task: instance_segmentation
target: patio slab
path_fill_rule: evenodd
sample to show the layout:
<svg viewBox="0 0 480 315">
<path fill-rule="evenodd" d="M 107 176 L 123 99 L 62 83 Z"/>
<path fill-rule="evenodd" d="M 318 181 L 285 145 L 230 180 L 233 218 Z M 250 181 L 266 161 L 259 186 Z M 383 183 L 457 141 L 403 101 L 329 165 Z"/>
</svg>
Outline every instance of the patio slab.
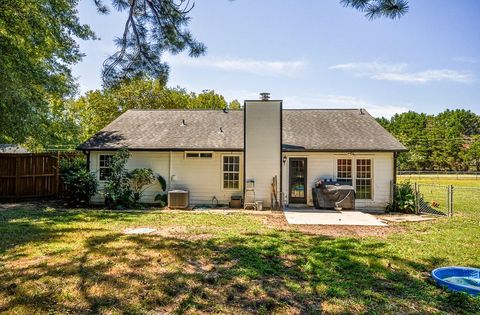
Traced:
<svg viewBox="0 0 480 315">
<path fill-rule="evenodd" d="M 388 225 L 370 214 L 354 210 L 343 211 L 327 210 L 322 210 L 310 208 L 298 209 L 300 208 L 288 208 L 284 210 L 286 219 L 289 224 L 309 225 L 341 225 L 364 226 L 388 226 Z"/>
</svg>

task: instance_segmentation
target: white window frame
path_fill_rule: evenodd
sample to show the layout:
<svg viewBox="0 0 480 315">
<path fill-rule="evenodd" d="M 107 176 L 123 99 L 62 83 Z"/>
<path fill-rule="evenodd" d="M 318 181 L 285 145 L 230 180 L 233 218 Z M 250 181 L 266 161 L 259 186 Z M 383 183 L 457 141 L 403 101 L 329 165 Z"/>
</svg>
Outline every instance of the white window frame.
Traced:
<svg viewBox="0 0 480 315">
<path fill-rule="evenodd" d="M 371 186 L 371 198 L 367 199 L 363 199 L 357 198 L 357 200 L 366 201 L 370 200 L 370 201 L 374 200 L 374 196 L 375 192 L 374 185 L 375 180 L 374 171 L 374 156 L 370 155 L 358 155 L 354 156 L 348 155 L 335 155 L 335 167 L 334 172 L 335 176 L 335 180 L 338 181 L 338 160 L 343 159 L 350 159 L 352 162 L 352 185 L 357 192 L 357 160 L 370 160 L 370 165 L 371 167 L 370 172 L 370 176 Z"/>
<path fill-rule="evenodd" d="M 336 157 L 335 171 L 336 177 L 335 176 L 337 183 L 339 180 L 339 178 L 345 180 L 346 180 L 350 179 L 352 183 L 352 186 L 354 186 L 354 164 L 354 159 L 353 159 L 350 157 Z M 350 161 L 350 170 L 351 176 L 350 178 L 344 177 L 339 177 L 339 173 L 338 169 L 339 165 L 339 160 L 346 160 Z"/>
<path fill-rule="evenodd" d="M 243 186 L 242 187 L 243 182 L 242 175 L 242 159 L 240 154 L 223 154 L 222 153 L 220 162 L 221 180 L 221 190 L 224 191 L 241 191 Z M 238 181 L 239 183 L 238 188 L 225 188 L 224 185 L 225 181 L 224 180 L 224 174 L 226 173 L 238 173 Z M 238 172 L 232 171 L 224 171 L 224 158 L 226 157 L 238 157 L 239 161 L 238 163 L 239 169 L 238 167 Z"/>
<path fill-rule="evenodd" d="M 184 155 L 184 159 L 196 159 L 200 160 L 209 159 L 213 159 L 213 152 L 209 151 L 185 151 Z M 207 154 L 211 155 L 207 157 L 204 156 L 201 156 L 201 154 Z M 198 155 L 194 157 L 187 155 L 192 154 Z"/>
<path fill-rule="evenodd" d="M 357 180 L 370 180 L 370 198 L 358 198 L 358 200 L 374 200 L 374 159 L 371 157 L 364 157 L 358 156 L 360 157 L 356 157 L 355 162 L 355 191 L 357 191 Z M 358 178 L 357 175 L 357 164 L 358 160 L 369 160 L 370 162 L 370 177 L 368 178 Z"/>
<path fill-rule="evenodd" d="M 104 179 L 101 178 L 101 169 L 109 168 L 110 167 L 101 166 L 101 162 L 102 156 L 109 156 L 111 161 L 113 154 L 99 154 L 98 157 L 98 177 L 100 182 L 104 182 L 108 180 L 106 178 Z"/>
</svg>

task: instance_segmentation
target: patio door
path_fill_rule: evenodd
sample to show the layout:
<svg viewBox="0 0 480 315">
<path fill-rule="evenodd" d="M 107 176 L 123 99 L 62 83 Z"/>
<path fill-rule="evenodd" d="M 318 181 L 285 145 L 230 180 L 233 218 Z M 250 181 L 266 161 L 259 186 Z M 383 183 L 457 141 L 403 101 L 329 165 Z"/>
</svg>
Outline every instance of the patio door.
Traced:
<svg viewBox="0 0 480 315">
<path fill-rule="evenodd" d="M 307 200 L 307 158 L 289 158 L 289 203 L 306 204 Z"/>
</svg>

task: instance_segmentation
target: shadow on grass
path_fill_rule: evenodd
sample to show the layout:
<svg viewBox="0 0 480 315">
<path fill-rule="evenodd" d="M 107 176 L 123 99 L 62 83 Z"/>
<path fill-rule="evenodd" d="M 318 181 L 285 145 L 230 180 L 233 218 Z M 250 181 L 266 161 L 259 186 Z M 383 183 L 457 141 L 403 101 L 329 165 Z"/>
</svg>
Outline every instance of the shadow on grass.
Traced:
<svg viewBox="0 0 480 315">
<path fill-rule="evenodd" d="M 2 259 L 0 266 L 0 292 L 4 293 L 0 297 L 0 313 L 15 310 L 36 310 L 61 313 L 99 313 L 110 310 L 122 313 L 200 313 L 238 312 L 269 313 L 277 312 L 296 313 L 473 313 L 480 312 L 480 300 L 438 289 L 429 281 L 427 272 L 442 261 L 435 257 L 423 262 L 411 261 L 389 252 L 382 241 L 304 235 L 298 232 L 263 232 L 199 240 L 153 235 L 129 236 L 100 229 L 63 228 L 64 224 L 72 224 L 81 220 L 93 220 L 105 214 L 52 213 L 40 211 L 36 213 L 3 213 L 5 219 L 0 225 L 1 233 L 15 232 L 20 240 L 0 240 L 0 254 L 12 247 L 29 242 L 44 243 L 66 234 L 78 235 L 83 250 L 50 261 L 17 268 L 13 271 L 2 268 L 5 263 L 11 262 L 15 258 Z M 130 215 L 109 213 L 106 220 L 130 220 Z M 414 268 L 420 273 L 411 273 Z M 132 214 L 140 217 L 143 213 Z"/>
</svg>

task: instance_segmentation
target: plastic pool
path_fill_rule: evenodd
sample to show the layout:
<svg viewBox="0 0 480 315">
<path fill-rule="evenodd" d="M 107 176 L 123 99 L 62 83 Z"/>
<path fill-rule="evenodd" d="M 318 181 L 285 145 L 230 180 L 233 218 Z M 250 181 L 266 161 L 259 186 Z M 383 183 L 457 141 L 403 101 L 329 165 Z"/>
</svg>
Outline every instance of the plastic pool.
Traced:
<svg viewBox="0 0 480 315">
<path fill-rule="evenodd" d="M 453 291 L 465 292 L 472 295 L 480 295 L 480 269 L 476 268 L 464 267 L 451 266 L 447 267 L 438 268 L 432 271 L 432 276 L 438 285 L 445 287 Z"/>
</svg>

